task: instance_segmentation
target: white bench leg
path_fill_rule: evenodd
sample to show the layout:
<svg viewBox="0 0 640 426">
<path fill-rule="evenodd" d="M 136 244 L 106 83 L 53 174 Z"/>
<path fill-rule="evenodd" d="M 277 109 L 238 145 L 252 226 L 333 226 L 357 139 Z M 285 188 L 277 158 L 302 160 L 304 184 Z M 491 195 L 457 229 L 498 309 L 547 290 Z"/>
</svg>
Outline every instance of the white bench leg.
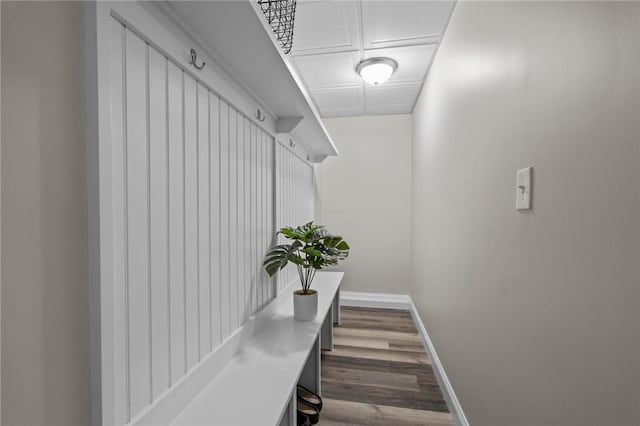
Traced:
<svg viewBox="0 0 640 426">
<path fill-rule="evenodd" d="M 299 380 L 299 384 L 320 395 L 321 393 L 321 375 L 320 364 L 321 360 L 320 343 L 320 336 L 318 336 L 300 376 Z"/>
<path fill-rule="evenodd" d="M 340 310 L 340 289 L 338 289 L 334 298 L 332 307 L 333 315 L 333 323 L 336 324 L 340 325 L 341 321 Z"/>
<path fill-rule="evenodd" d="M 324 320 L 320 333 L 321 347 L 322 350 L 333 350 L 333 329 L 334 315 L 335 307 L 332 305 Z"/>
<path fill-rule="evenodd" d="M 297 409 L 296 403 L 297 395 L 296 389 L 294 388 L 289 402 L 285 410 L 279 423 L 279 426 L 297 426 L 297 413 L 296 409 Z"/>
</svg>

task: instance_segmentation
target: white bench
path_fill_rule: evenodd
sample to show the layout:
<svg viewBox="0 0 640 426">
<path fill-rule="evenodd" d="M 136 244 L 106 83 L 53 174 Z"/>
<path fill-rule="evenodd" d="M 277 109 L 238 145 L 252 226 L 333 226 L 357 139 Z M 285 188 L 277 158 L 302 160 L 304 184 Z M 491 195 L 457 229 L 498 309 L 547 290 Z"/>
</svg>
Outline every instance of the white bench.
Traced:
<svg viewBox="0 0 640 426">
<path fill-rule="evenodd" d="M 333 322 L 339 322 L 339 288 L 344 273 L 338 272 L 318 272 L 312 287 L 318 291 L 318 317 L 313 321 L 303 322 L 293 320 L 293 307 L 292 286 L 286 290 L 244 326 L 232 357 L 204 388 L 187 404 L 171 423 L 176 426 L 209 425 L 240 425 L 244 426 L 287 425 L 296 425 L 295 390 L 298 383 L 320 394 L 320 349 L 331 349 L 333 344 Z"/>
</svg>

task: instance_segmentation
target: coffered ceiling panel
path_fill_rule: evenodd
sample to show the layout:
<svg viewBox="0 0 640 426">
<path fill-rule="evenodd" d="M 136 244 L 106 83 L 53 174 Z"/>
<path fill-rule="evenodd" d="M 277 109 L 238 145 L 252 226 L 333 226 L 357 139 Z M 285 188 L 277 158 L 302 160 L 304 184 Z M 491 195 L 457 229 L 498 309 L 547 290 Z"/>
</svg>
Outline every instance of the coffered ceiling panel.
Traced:
<svg viewBox="0 0 640 426">
<path fill-rule="evenodd" d="M 333 89 L 315 90 L 311 92 L 314 99 L 321 113 L 324 117 L 347 116 L 363 115 L 364 111 L 363 104 L 363 91 L 362 87 L 358 86 L 349 88 Z"/>
<path fill-rule="evenodd" d="M 453 2 L 427 1 L 362 1 L 362 8 L 364 43 L 364 48 L 385 47 L 395 45 L 438 43 L 447 23 L 453 7 Z"/>
<path fill-rule="evenodd" d="M 379 57 L 387 57 L 395 60 L 398 64 L 398 68 L 392 75 L 386 84 L 390 84 L 404 82 L 422 82 L 426 74 L 429 65 L 437 47 L 434 43 L 433 44 L 419 45 L 410 46 L 368 50 L 364 51 L 364 59 Z"/>
<path fill-rule="evenodd" d="M 349 86 L 360 85 L 361 80 L 355 69 L 360 59 L 360 53 L 357 51 L 353 52 L 342 52 L 326 54 L 312 55 L 308 55 L 295 57 L 295 64 L 304 77 L 305 82 L 310 89 L 315 89 L 331 87 Z"/>
<path fill-rule="evenodd" d="M 292 61 L 323 116 L 334 116 L 407 113 L 411 112 L 454 7 L 455 1 L 352 0 L 342 1 L 312 0 L 298 0 L 295 22 Z M 378 86 L 367 85 L 356 72 L 357 65 L 362 60 L 376 57 L 391 58 L 397 62 L 398 68 L 388 81 Z"/>
<path fill-rule="evenodd" d="M 300 55 L 351 50 L 358 50 L 361 43 L 360 37 L 359 8 L 359 3 L 355 1 L 306 1 L 298 3 L 296 12 L 294 32 L 295 36 L 293 50 L 294 55 Z"/>
<path fill-rule="evenodd" d="M 366 111 L 366 115 L 375 115 L 398 114 L 410 114 L 413 110 L 413 105 L 386 105 L 384 106 L 367 106 Z"/>
<path fill-rule="evenodd" d="M 366 92 L 367 107 L 383 107 L 387 105 L 392 106 L 408 106 L 412 107 L 416 100 L 417 94 L 422 83 L 417 83 L 415 84 L 394 84 L 375 86 L 367 86 L 365 90 Z"/>
<path fill-rule="evenodd" d="M 367 86 L 365 95 L 366 101 L 365 113 L 369 115 L 384 114 L 392 114 L 411 113 L 421 86 L 421 82 L 416 84 L 393 84 L 381 86 Z"/>
</svg>

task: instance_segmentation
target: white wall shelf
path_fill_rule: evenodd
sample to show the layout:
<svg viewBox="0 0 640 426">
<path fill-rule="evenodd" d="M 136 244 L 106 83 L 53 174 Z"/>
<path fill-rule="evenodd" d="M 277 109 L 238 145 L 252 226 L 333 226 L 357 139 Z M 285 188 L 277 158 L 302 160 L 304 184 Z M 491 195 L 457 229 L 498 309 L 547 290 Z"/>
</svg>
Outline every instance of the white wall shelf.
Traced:
<svg viewBox="0 0 640 426">
<path fill-rule="evenodd" d="M 219 1 L 209 2 L 187 1 L 173 1 L 165 4 L 165 8 L 185 31 L 192 33 L 194 37 L 217 63 L 260 102 L 276 120 L 276 128 L 285 129 L 307 149 L 313 162 L 319 162 L 328 156 L 337 155 L 337 150 L 322 122 L 318 111 L 306 89 L 287 56 L 281 50 L 257 2 L 253 1 Z M 290 125 L 302 118 L 294 127 Z"/>
</svg>

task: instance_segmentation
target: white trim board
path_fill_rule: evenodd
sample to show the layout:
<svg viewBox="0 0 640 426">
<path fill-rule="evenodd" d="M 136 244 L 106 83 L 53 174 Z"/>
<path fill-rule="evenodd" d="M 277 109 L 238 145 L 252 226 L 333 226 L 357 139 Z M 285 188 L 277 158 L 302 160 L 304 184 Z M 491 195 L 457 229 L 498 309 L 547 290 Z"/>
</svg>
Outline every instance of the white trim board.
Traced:
<svg viewBox="0 0 640 426">
<path fill-rule="evenodd" d="M 410 304 L 411 300 L 409 295 L 395 294 L 371 293 L 359 292 L 341 291 L 340 300 L 340 305 L 343 306 L 359 307 L 378 308 L 389 309 L 410 310 Z"/>
<path fill-rule="evenodd" d="M 453 417 L 455 426 L 469 426 L 469 423 L 464 413 L 461 405 L 446 374 L 443 366 L 431 341 L 419 314 L 411 298 L 409 298 L 410 309 L 409 310 L 413 318 L 415 324 L 421 337 L 435 374 L 438 383 L 443 393 L 445 399 Z"/>
<path fill-rule="evenodd" d="M 385 294 L 342 291 L 340 298 L 340 306 L 379 308 L 405 310 L 409 311 L 417 328 L 437 379 L 456 426 L 470 426 L 466 417 L 434 347 L 430 339 L 425 326 L 410 296 L 399 294 Z"/>
</svg>

